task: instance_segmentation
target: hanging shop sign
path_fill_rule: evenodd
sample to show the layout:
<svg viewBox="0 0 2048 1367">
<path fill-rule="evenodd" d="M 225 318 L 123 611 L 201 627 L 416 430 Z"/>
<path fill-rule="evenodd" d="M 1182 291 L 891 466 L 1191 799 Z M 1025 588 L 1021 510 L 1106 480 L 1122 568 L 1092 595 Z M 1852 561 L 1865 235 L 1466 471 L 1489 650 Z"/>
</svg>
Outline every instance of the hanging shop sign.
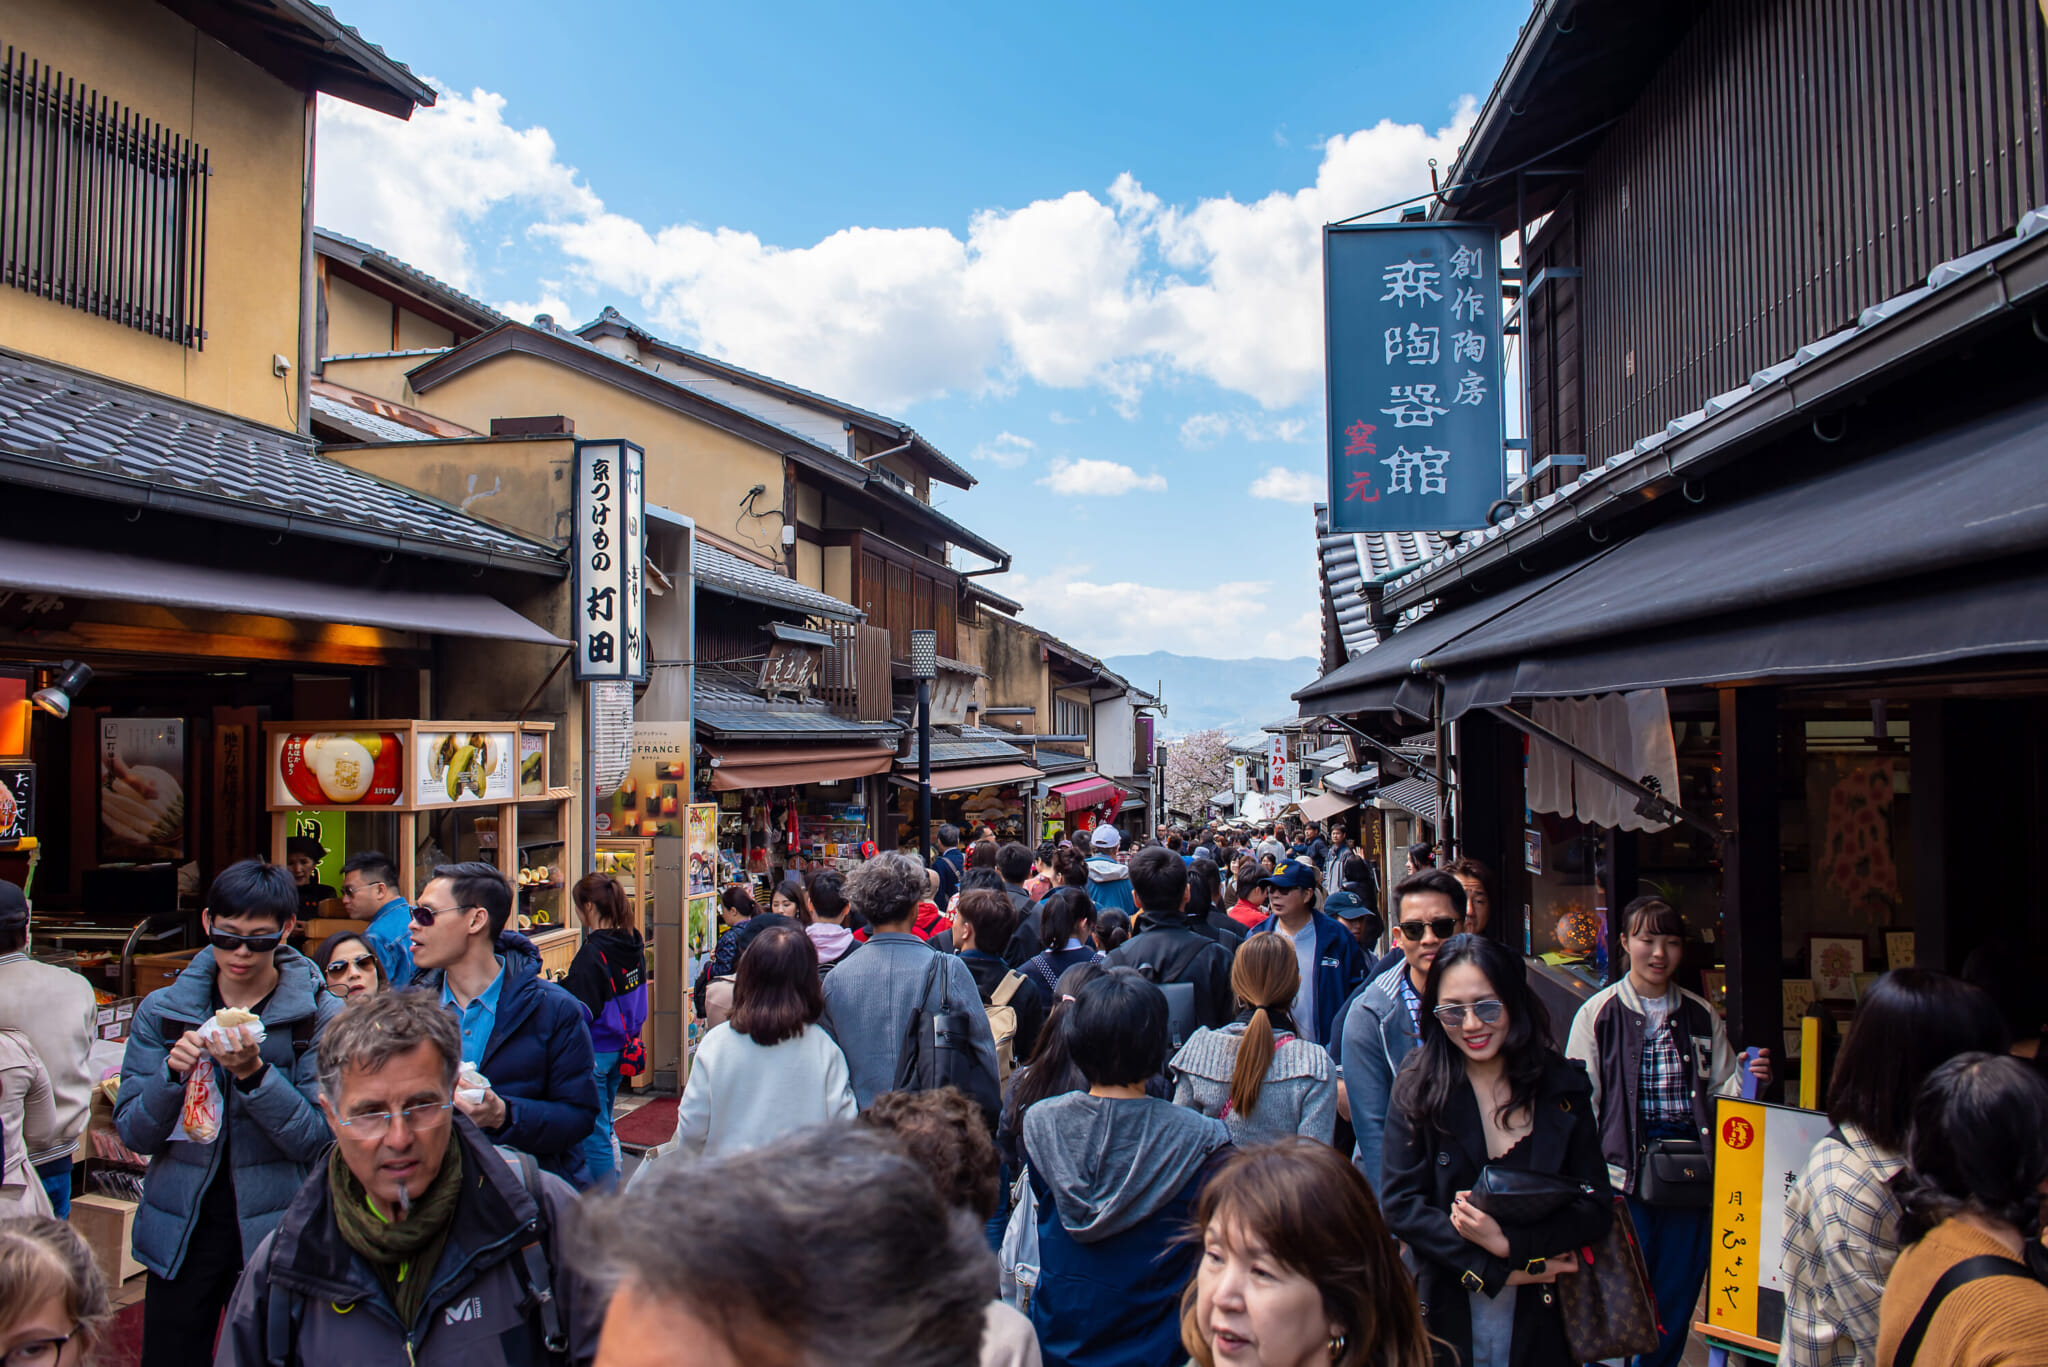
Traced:
<svg viewBox="0 0 2048 1367">
<path fill-rule="evenodd" d="M 762 665 L 757 685 L 758 691 L 771 700 L 787 694 L 801 702 L 807 700 L 818 677 L 823 654 L 822 646 L 801 640 L 776 640 L 771 645 Z"/>
<path fill-rule="evenodd" d="M 629 442 L 578 442 L 575 455 L 574 540 L 574 614 L 576 626 L 573 674 L 577 681 L 608 680 L 646 682 L 649 672 L 645 636 L 645 583 L 643 575 L 645 538 L 643 451 Z"/>
<path fill-rule="evenodd" d="M 0 848 L 11 847 L 35 835 L 35 784 L 36 766 L 32 763 L 0 764 Z"/>
<path fill-rule="evenodd" d="M 1234 794 L 1241 796 L 1249 791 L 1250 760 L 1243 756 L 1234 756 L 1231 760 L 1231 789 Z"/>
<path fill-rule="evenodd" d="M 1286 738 L 1282 733 L 1271 737 L 1268 764 L 1269 792 L 1279 796 L 1287 791 L 1289 779 Z"/>
<path fill-rule="evenodd" d="M 1489 509 L 1506 491 L 1499 314 L 1501 305 L 1497 231 L 1485 224 L 1333 224 L 1324 229 L 1329 496 L 1330 528 L 1335 533 L 1428 529 L 1443 531 L 1484 529 Z"/>
<path fill-rule="evenodd" d="M 1777 1351 L 1783 1328 L 1784 1302 L 1780 1265 L 1784 1242 L 1784 1202 L 1813 1149 L 1832 1124 L 1823 1112 L 1717 1097 L 1716 1135 L 1707 1322 L 1700 1327 L 1706 1332 L 1739 1344 Z"/>
</svg>

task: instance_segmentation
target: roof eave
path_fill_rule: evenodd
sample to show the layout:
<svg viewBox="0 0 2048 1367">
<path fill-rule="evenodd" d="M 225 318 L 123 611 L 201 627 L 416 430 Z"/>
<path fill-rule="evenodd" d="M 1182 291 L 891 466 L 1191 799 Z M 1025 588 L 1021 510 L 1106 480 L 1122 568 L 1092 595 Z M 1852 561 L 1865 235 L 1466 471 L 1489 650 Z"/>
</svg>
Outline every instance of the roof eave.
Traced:
<svg viewBox="0 0 2048 1367">
<path fill-rule="evenodd" d="M 214 0 L 158 0 L 165 6 L 216 40 L 279 78 L 406 121 L 417 107 L 433 107 L 438 97 L 434 88 L 323 7 L 308 0 L 265 0 L 265 7 L 306 39 L 295 52 L 276 31 L 246 13 L 256 6 L 226 5 Z"/>
</svg>

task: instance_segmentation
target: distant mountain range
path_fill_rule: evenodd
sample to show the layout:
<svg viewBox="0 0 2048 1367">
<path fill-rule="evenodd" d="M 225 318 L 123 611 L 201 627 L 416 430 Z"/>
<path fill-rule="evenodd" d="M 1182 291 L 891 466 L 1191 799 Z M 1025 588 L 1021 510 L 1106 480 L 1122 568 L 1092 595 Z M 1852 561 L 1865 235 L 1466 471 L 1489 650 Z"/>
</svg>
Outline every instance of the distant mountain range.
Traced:
<svg viewBox="0 0 2048 1367">
<path fill-rule="evenodd" d="M 1168 710 L 1162 728 L 1164 736 L 1176 736 L 1218 727 L 1238 738 L 1297 710 L 1289 695 L 1316 679 L 1320 669 L 1314 657 L 1229 659 L 1190 657 L 1162 652 L 1108 657 L 1104 663 L 1135 685 L 1148 691 L 1158 686 Z"/>
</svg>

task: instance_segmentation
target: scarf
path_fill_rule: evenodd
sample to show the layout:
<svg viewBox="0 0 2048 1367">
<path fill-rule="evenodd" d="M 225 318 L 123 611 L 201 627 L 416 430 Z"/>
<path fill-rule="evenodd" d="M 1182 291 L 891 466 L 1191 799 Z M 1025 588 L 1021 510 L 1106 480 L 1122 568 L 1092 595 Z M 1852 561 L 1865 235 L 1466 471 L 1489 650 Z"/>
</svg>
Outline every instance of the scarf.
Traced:
<svg viewBox="0 0 2048 1367">
<path fill-rule="evenodd" d="M 461 1141 L 452 1136 L 441 1167 L 404 1221 L 390 1222 L 370 1206 L 365 1187 L 344 1162 L 338 1145 L 331 1149 L 328 1166 L 329 1193 L 339 1231 L 345 1243 L 369 1263 L 390 1296 L 398 1316 L 409 1332 L 420 1312 L 451 1229 L 462 1186 Z"/>
<path fill-rule="evenodd" d="M 1264 1008 L 1267 1012 L 1270 1024 L 1277 1038 L 1282 1035 L 1293 1036 L 1298 1033 L 1293 1022 L 1290 1008 L 1285 1006 L 1271 1006 Z M 1248 1024 L 1258 1008 L 1252 1007 L 1242 1007 L 1235 1017 L 1235 1023 L 1242 1026 Z"/>
</svg>

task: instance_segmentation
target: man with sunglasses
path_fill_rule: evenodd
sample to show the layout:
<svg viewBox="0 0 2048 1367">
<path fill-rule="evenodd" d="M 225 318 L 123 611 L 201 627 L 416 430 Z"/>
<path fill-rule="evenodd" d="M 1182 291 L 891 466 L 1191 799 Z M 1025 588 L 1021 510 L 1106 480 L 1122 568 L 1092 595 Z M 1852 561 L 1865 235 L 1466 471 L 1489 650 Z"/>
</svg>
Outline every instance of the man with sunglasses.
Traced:
<svg viewBox="0 0 2048 1367">
<path fill-rule="evenodd" d="M 375 995 L 353 1005 L 322 1037 L 317 1055 L 323 1114 L 336 1145 L 299 1193 L 277 1231 L 257 1246 L 229 1310 L 228 1323 L 212 1361 L 219 1367 L 262 1367 L 277 1361 L 312 1367 L 361 1367 L 392 1363 L 586 1364 L 593 1357 L 603 1299 L 562 1252 L 564 1225 L 576 1197 L 572 1188 L 518 1153 L 495 1148 L 457 1107 L 455 1085 L 462 1060 L 460 1029 L 431 993 L 416 990 Z"/>
<path fill-rule="evenodd" d="M 1421 1000 L 1431 966 L 1445 941 L 1464 930 L 1467 897 L 1462 883 L 1448 872 L 1427 868 L 1403 878 L 1394 888 L 1395 941 L 1402 959 L 1368 983 L 1349 1004 L 1343 1020 L 1340 1061 L 1345 1096 L 1355 1136 L 1354 1163 L 1377 1194 L 1380 1182 L 1384 1130 L 1395 1076 L 1419 1041 Z"/>
<path fill-rule="evenodd" d="M 407 987 L 414 975 L 410 936 L 410 911 L 390 857 L 379 851 L 361 851 L 345 859 L 340 897 L 349 918 L 369 921 L 362 937 L 382 962 L 391 989 Z"/>
<path fill-rule="evenodd" d="M 493 1142 L 531 1154 L 547 1169 L 580 1188 L 590 1179 L 581 1148 L 596 1126 L 599 1103 L 587 1009 L 560 984 L 539 976 L 539 953 L 525 936 L 507 929 L 513 905 L 512 887 L 496 867 L 481 861 L 439 866 L 411 910 L 414 985 L 429 990 L 458 1021 L 462 1057 L 491 1083 L 475 1103 L 458 1096 L 456 1104 Z"/>
<path fill-rule="evenodd" d="M 146 996 L 133 1016 L 113 1118 L 123 1143 L 150 1159 L 133 1233 L 134 1256 L 148 1269 L 143 1325 L 142 1367 L 191 1363 L 194 1343 L 211 1343 L 247 1254 L 275 1227 L 330 1138 L 313 1100 L 318 1093 L 314 1041 L 343 1003 L 323 990 L 309 961 L 285 945 L 299 902 L 296 884 L 285 868 L 252 858 L 228 866 L 213 881 L 200 919 L 208 942 L 170 985 Z M 188 1081 L 199 1069 L 211 1070 L 222 1108 L 218 1133 L 206 1144 L 189 1138 L 182 1118 Z M 228 1006 L 254 1012 L 265 1028 L 261 1044 L 238 1047 L 200 1038 L 199 1029 Z"/>
</svg>

